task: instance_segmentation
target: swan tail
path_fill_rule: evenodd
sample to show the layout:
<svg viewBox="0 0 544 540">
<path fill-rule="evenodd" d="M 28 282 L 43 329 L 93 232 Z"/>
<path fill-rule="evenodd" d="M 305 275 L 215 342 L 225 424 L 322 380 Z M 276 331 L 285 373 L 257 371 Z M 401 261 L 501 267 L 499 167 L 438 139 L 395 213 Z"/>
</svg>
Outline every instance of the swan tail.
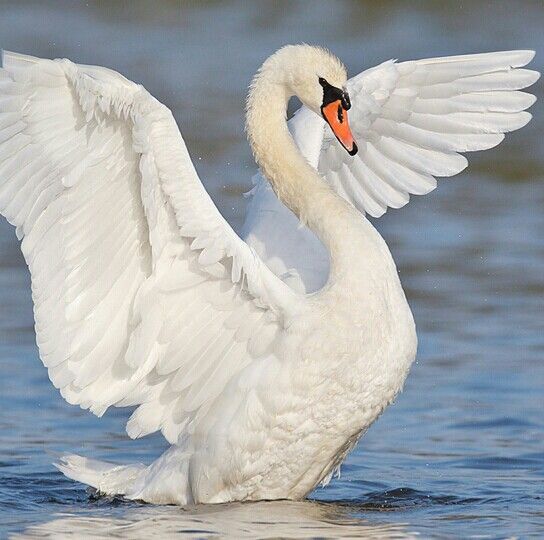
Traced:
<svg viewBox="0 0 544 540">
<path fill-rule="evenodd" d="M 54 465 L 67 477 L 74 480 L 95 488 L 99 493 L 112 496 L 119 495 L 132 500 L 139 500 L 156 504 L 175 504 L 182 505 L 194 503 L 189 483 L 189 476 L 188 472 L 190 455 L 177 446 L 172 446 L 163 455 L 149 466 L 139 464 L 120 465 L 88 458 L 72 454 L 62 455 Z"/>
<path fill-rule="evenodd" d="M 53 464 L 66 476 L 71 479 L 93 487 L 99 492 L 106 495 L 127 495 L 145 472 L 147 467 L 142 464 L 124 465 L 119 465 L 71 454 L 61 456 L 58 462 Z"/>
</svg>

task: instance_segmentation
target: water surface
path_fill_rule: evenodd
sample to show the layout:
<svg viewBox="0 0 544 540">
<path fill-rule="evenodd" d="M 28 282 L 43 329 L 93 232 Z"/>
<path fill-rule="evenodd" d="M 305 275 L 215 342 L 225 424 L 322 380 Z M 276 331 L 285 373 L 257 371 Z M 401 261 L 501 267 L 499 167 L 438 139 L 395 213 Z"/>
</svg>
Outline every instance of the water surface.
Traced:
<svg viewBox="0 0 544 540">
<path fill-rule="evenodd" d="M 28 274 L 10 226 L 0 221 L 0 537 L 13 534 L 20 538 L 74 537 L 163 538 L 184 533 L 187 537 L 384 538 L 495 538 L 544 536 L 544 309 L 544 169 L 542 105 L 533 106 L 534 121 L 495 150 L 471 156 L 471 167 L 457 178 L 442 180 L 437 191 L 374 222 L 392 249 L 417 322 L 420 344 L 418 357 L 402 395 L 365 436 L 343 466 L 341 477 L 311 495 L 312 501 L 225 505 L 193 508 L 155 507 L 117 499 L 97 498 L 53 469 L 51 452 L 72 452 L 121 462 L 153 460 L 166 446 L 159 436 L 131 442 L 124 434 L 125 411 L 112 411 L 100 420 L 63 402 L 48 380 L 35 348 Z M 241 192 L 249 188 L 254 167 L 243 133 L 243 108 L 246 86 L 259 63 L 281 44 L 304 41 L 326 45 L 343 58 L 352 73 L 392 57 L 407 59 L 436 55 L 531 47 L 540 53 L 534 65 L 542 70 L 544 11 L 541 2 L 255 2 L 180 2 L 1 2 L 0 46 L 22 52 L 110 66 L 139 82 L 174 110 L 198 169 L 220 209 L 236 228 L 245 215 Z M 542 98 L 542 86 L 533 89 Z"/>
</svg>

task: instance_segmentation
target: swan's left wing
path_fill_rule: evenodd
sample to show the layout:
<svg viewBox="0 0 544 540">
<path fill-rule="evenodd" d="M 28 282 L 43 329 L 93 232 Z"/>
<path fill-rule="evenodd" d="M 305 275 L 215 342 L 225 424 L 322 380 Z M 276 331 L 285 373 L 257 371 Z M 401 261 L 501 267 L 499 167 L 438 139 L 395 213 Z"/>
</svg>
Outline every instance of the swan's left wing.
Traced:
<svg viewBox="0 0 544 540">
<path fill-rule="evenodd" d="M 365 71 L 349 80 L 347 86 L 353 107 L 348 112 L 350 124 L 359 148 L 357 156 L 350 156 L 341 146 L 323 120 L 302 108 L 289 123 L 295 139 L 307 157 L 319 170 L 338 193 L 361 210 L 379 218 L 389 207 L 398 208 L 408 203 L 410 194 L 426 194 L 436 187 L 435 177 L 456 175 L 467 166 L 467 159 L 459 153 L 486 149 L 496 146 L 504 139 L 504 133 L 521 128 L 532 118 L 525 110 L 536 101 L 533 95 L 519 91 L 533 84 L 540 77 L 537 72 L 522 68 L 534 58 L 534 51 L 507 51 L 428 59 L 398 63 L 392 60 Z M 303 141 L 308 137 L 312 142 L 316 132 L 324 135 L 317 145 Z"/>
<path fill-rule="evenodd" d="M 37 341 L 51 380 L 67 400 L 100 415 L 110 406 L 138 406 L 127 427 L 130 436 L 140 436 L 160 429 L 168 440 L 174 443 L 182 431 L 194 428 L 229 384 L 250 363 L 273 355 L 286 316 L 299 297 L 264 265 L 259 257 L 237 236 L 218 211 L 199 180 L 172 114 L 142 87 L 105 68 L 77 65 L 67 60 L 45 60 L 5 52 L 0 73 L 0 213 L 16 226 L 31 274 Z"/>
</svg>

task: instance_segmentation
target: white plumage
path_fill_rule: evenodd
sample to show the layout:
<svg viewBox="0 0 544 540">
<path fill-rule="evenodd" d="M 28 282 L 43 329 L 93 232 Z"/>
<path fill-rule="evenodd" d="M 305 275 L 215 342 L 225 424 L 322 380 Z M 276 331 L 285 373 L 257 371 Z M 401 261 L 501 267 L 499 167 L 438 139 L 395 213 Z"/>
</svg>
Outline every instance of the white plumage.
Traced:
<svg viewBox="0 0 544 540">
<path fill-rule="evenodd" d="M 435 176 L 451 176 L 468 164 L 460 152 L 490 148 L 529 121 L 534 96 L 518 91 L 536 81 L 538 73 L 521 68 L 534 57 L 531 51 L 517 51 L 404 62 L 388 61 L 347 81 L 353 107 L 348 115 L 360 152 L 350 157 L 317 112 L 321 98 L 318 75 L 341 89 L 347 82 L 344 69 L 337 59 L 317 47 L 295 46 L 282 49 L 264 63 L 254 82 L 249 102 L 248 132 L 257 161 L 284 203 L 259 174 L 242 241 L 225 221 L 202 186 L 171 113 L 141 86 L 106 68 L 77 65 L 67 60 L 45 60 L 4 52 L 0 80 L 0 212 L 16 227 L 31 274 L 38 346 L 51 380 L 68 402 L 102 415 L 110 406 L 137 406 L 126 427 L 131 438 L 160 430 L 173 447 L 151 466 L 136 465 L 117 467 L 68 455 L 59 466 L 67 475 L 103 490 L 153 502 L 207 502 L 302 497 L 329 477 L 361 435 L 399 391 L 415 355 L 416 341 L 413 321 L 386 244 L 359 211 L 375 216 L 408 203 L 409 195 L 427 193 L 436 187 Z M 288 124 L 301 155 L 286 130 L 283 116 L 288 98 L 296 92 L 305 105 Z M 296 215 L 309 226 L 300 228 Z"/>
<path fill-rule="evenodd" d="M 505 133 L 523 127 L 532 117 L 526 110 L 537 100 L 533 95 L 519 91 L 537 81 L 540 75 L 534 71 L 520 68 L 530 62 L 534 56 L 534 51 L 507 51 L 500 52 L 437 58 L 398 63 L 392 60 L 365 71 L 347 81 L 347 85 L 353 105 L 348 115 L 359 149 L 357 156 L 348 155 L 335 138 L 325 121 L 306 107 L 302 107 L 289 122 L 290 129 L 301 151 L 343 198 L 375 218 L 383 215 L 388 207 L 399 208 L 408 203 L 410 194 L 424 195 L 437 187 L 435 176 L 452 176 L 462 171 L 468 164 L 466 158 L 458 153 L 490 148 L 500 143 Z M 291 270 L 290 283 L 301 291 L 315 291 L 324 285 L 328 274 L 328 258 L 326 250 L 307 229 L 296 230 L 296 219 L 275 196 L 265 179 L 259 174 L 254 178 L 256 195 L 251 201 L 244 229 L 246 239 L 277 274 L 281 275 Z"/>
</svg>

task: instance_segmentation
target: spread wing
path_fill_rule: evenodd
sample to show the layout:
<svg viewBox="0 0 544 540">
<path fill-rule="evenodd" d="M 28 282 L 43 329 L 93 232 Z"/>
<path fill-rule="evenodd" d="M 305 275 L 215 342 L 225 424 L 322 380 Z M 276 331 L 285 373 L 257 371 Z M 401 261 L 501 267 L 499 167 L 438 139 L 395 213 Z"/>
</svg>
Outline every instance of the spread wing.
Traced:
<svg viewBox="0 0 544 540">
<path fill-rule="evenodd" d="M 233 377 L 255 359 L 274 354 L 285 316 L 297 301 L 294 292 L 279 280 L 227 224 L 202 186 L 171 113 L 140 86 L 108 69 L 74 64 L 67 60 L 45 60 L 4 52 L 0 80 L 0 212 L 16 227 L 31 274 L 37 338 L 41 357 L 51 379 L 67 401 L 100 415 L 110 406 L 139 405 L 126 427 L 131 436 L 140 436 L 160 429 L 170 442 L 175 442 L 183 429 L 193 429 Z"/>
<path fill-rule="evenodd" d="M 349 112 L 350 124 L 359 148 L 359 153 L 353 157 L 346 153 L 323 120 L 303 108 L 291 121 L 291 129 L 302 150 L 340 195 L 371 216 L 380 217 L 389 207 L 398 208 L 408 203 L 410 194 L 426 194 L 436 187 L 435 177 L 456 175 L 467 166 L 467 159 L 459 153 L 491 148 L 503 141 L 504 133 L 521 128 L 532 118 L 525 110 L 534 103 L 535 97 L 519 90 L 531 85 L 540 77 L 537 72 L 521 68 L 534 58 L 534 51 L 508 51 L 428 59 L 398 63 L 392 60 L 365 71 L 349 80 L 347 86 L 353 104 Z M 315 142 L 315 130 L 323 135 L 317 143 L 304 142 L 307 136 Z"/>
</svg>

